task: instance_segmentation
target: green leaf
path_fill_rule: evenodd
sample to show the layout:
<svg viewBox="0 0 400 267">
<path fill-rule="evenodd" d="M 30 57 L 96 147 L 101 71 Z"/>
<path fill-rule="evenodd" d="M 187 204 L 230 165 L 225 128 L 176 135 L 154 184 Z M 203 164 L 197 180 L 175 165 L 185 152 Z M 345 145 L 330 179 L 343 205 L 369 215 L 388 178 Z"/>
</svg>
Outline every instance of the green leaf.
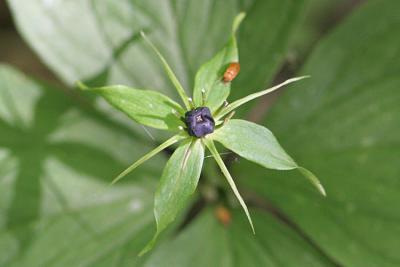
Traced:
<svg viewBox="0 0 400 267">
<path fill-rule="evenodd" d="M 219 142 L 229 149 L 243 157 L 249 160 L 257 163 L 267 168 L 281 170 L 290 170 L 298 167 L 294 161 L 285 151 L 280 145 L 271 131 L 264 127 L 248 121 L 236 119 L 231 119 L 212 134 L 212 139 Z"/>
<path fill-rule="evenodd" d="M 204 139 L 204 142 L 214 158 L 215 159 L 223 174 L 227 180 L 233 192 L 238 200 L 244 211 L 250 224 L 253 233 L 255 233 L 255 231 L 251 217 L 247 207 L 236 186 L 234 181 L 227 168 L 216 148 L 213 141 L 209 139 Z"/>
<path fill-rule="evenodd" d="M 179 212 L 185 207 L 190 197 L 195 191 L 199 180 L 204 158 L 204 148 L 200 139 L 194 139 L 192 140 L 188 140 L 179 146 L 168 161 L 164 169 L 155 197 L 154 215 L 155 215 L 157 226 L 157 230 L 153 238 L 143 250 L 142 249 L 141 255 L 149 251 L 154 245 L 159 235 L 170 223 L 174 221 Z"/>
<path fill-rule="evenodd" d="M 261 91 L 256 93 L 251 94 L 247 96 L 237 100 L 233 102 L 221 110 L 221 112 L 216 116 L 216 120 L 220 119 L 221 118 L 229 113 L 233 111 L 242 105 L 248 102 L 257 98 L 265 95 L 277 90 L 282 87 L 288 84 L 307 78 L 311 77 L 309 76 L 300 76 L 302 77 L 297 77 L 289 79 L 279 84 L 267 89 Z"/>
<path fill-rule="evenodd" d="M 226 83 L 222 81 L 223 75 L 230 63 L 235 62 L 239 62 L 237 43 L 235 35 L 237 29 L 245 16 L 245 13 L 241 13 L 235 17 L 232 27 L 232 34 L 228 43 L 224 46 L 222 50 L 209 61 L 203 65 L 201 67 L 197 73 L 195 79 L 195 83 L 193 93 L 193 100 L 196 107 L 201 106 L 206 106 L 210 108 L 212 112 L 215 112 L 223 103 L 227 98 L 230 92 L 230 82 Z"/>
<path fill-rule="evenodd" d="M 144 125 L 160 129 L 174 131 L 179 131 L 178 127 L 184 125 L 179 117 L 183 115 L 184 111 L 181 106 L 166 96 L 155 91 L 135 89 L 120 85 L 108 86 L 97 88 L 88 88 L 80 85 L 82 89 L 98 94 L 104 98 L 113 106 L 124 113 L 137 122 Z"/>
<path fill-rule="evenodd" d="M 123 178 L 139 166 L 165 149 L 174 144 L 180 140 L 184 139 L 187 136 L 181 135 L 175 135 L 157 147 L 153 150 L 141 157 L 140 159 L 136 161 L 126 169 L 113 180 L 111 184 L 114 184 Z"/>
<path fill-rule="evenodd" d="M 151 237 L 153 217 L 151 210 L 155 182 L 165 161 L 162 157 L 155 157 L 151 164 L 146 163 L 134 175 L 134 182 L 120 186 L 109 187 L 110 178 L 128 164 L 131 158 L 137 157 L 150 149 L 138 134 L 110 122 L 91 109 L 74 104 L 71 97 L 63 95 L 62 91 L 31 80 L 24 75 L 9 67 L 0 65 L 0 245 L 0 266 L 24 266 L 111 266 L 117 259 L 135 264 L 139 261 L 132 257 L 131 253 L 138 253 L 146 240 Z M 126 248 L 130 253 L 121 254 Z"/>
<path fill-rule="evenodd" d="M 290 175 L 267 171 L 245 163 L 236 164 L 240 172 L 241 182 L 249 185 L 254 190 L 266 197 L 302 229 L 319 247 L 333 258 L 342 266 L 363 266 L 368 267 L 381 266 L 394 267 L 400 265 L 399 247 L 400 217 L 396 203 L 400 202 L 399 187 L 400 101 L 400 37 L 398 33 L 400 26 L 400 1 L 391 0 L 387 1 L 368 1 L 347 18 L 341 25 L 320 42 L 301 72 L 311 74 L 313 78 L 297 85 L 280 99 L 267 118 L 269 128 L 278 136 L 284 146 L 294 157 L 314 170 L 320 177 L 329 194 L 325 201 L 319 201 L 318 196 L 308 189 L 307 185 Z M 252 170 L 252 179 L 248 179 L 248 170 Z"/>
<path fill-rule="evenodd" d="M 264 127 L 248 121 L 234 119 L 227 122 L 212 135 L 212 139 L 219 142 L 229 149 L 241 156 L 249 160 L 259 164 L 267 168 L 281 170 L 287 170 L 298 169 L 319 191 L 322 195 L 326 195 L 325 191 L 323 187 L 316 176 L 306 169 L 297 165 L 297 164 L 285 151 L 280 145 L 271 131 Z"/>
<path fill-rule="evenodd" d="M 338 266 L 332 263 L 307 241 L 300 237 L 298 233 L 275 217 L 258 209 L 252 210 L 254 222 L 258 227 L 257 235 L 252 235 L 245 230 L 247 222 L 244 217 L 236 211 L 229 211 L 232 217 L 230 225 L 224 226 L 216 217 L 213 209 L 209 208 L 199 214 L 196 220 L 181 232 L 178 236 L 163 243 L 157 251 L 145 262 L 144 266 L 148 267 L 153 266 L 190 266 L 194 267 L 213 266 L 272 266 L 323 267 Z M 198 255 L 201 250 L 201 256 Z"/>
</svg>

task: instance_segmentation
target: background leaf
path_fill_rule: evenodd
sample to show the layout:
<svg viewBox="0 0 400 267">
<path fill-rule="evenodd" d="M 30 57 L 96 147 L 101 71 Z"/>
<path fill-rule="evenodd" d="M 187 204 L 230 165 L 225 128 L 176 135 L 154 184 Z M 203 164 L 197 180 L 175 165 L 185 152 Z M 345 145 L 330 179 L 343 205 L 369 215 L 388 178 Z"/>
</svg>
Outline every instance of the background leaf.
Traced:
<svg viewBox="0 0 400 267">
<path fill-rule="evenodd" d="M 72 84 L 77 80 L 86 80 L 97 81 L 96 85 L 113 84 L 121 84 L 138 88 L 156 88 L 170 95 L 175 95 L 172 86 L 163 71 L 156 56 L 139 36 L 139 31 L 144 28 L 170 64 L 184 87 L 190 92 L 195 74 L 199 67 L 213 56 L 226 43 L 231 33 L 231 24 L 235 16 L 241 11 L 246 11 L 248 15 L 240 30 L 239 45 L 241 52 L 241 62 L 244 72 L 239 76 L 234 98 L 245 95 L 249 91 L 253 92 L 265 86 L 282 63 L 290 36 L 302 9 L 303 1 L 294 1 L 290 0 L 278 1 L 251 0 L 247 1 L 231 0 L 221 2 L 216 0 L 198 1 L 190 0 L 178 1 L 174 0 L 161 2 L 156 0 L 140 1 L 87 0 L 68 2 L 35 0 L 27 2 L 8 0 L 21 33 L 28 42 L 41 57 L 65 82 Z"/>
<path fill-rule="evenodd" d="M 121 111 L 140 124 L 160 129 L 174 131 L 178 131 L 178 127 L 184 125 L 182 121 L 180 120 L 179 115 L 184 116 L 184 109 L 177 103 L 166 96 L 155 91 L 149 90 L 141 90 L 119 85 L 114 86 L 110 86 L 97 88 L 87 88 L 83 89 L 98 94 L 105 98 L 112 106 Z M 176 114 L 173 113 L 174 110 Z"/>
<path fill-rule="evenodd" d="M 232 214 L 233 218 L 232 223 L 227 226 L 222 225 L 217 219 L 211 209 L 207 209 L 186 229 L 174 239 L 161 245 L 159 250 L 153 254 L 144 266 L 221 266 L 304 266 L 308 267 L 327 266 L 334 266 L 322 255 L 313 247 L 298 236 L 291 228 L 284 225 L 275 218 L 259 210 L 252 210 L 255 225 L 257 229 L 257 234 L 253 235 L 248 231 L 242 230 L 248 228 L 248 223 L 245 218 L 239 211 Z M 199 256 L 199 251 L 202 251 L 202 256 Z M 182 253 L 182 248 L 185 248 L 184 253 Z M 287 255 L 290 250 L 290 256 Z"/>
<path fill-rule="evenodd" d="M 238 36 L 241 72 L 232 84 L 230 101 L 246 96 L 247 94 L 256 92 L 270 86 L 273 78 L 278 72 L 283 65 L 284 60 L 288 57 L 288 48 L 292 38 L 291 37 L 295 32 L 299 20 L 304 12 L 303 6 L 305 1 L 293 1 L 289 0 L 279 1 L 270 0 L 266 1 L 256 1 L 246 12 L 246 17 L 239 29 Z M 251 105 L 240 109 L 243 111 L 248 111 Z"/>
<path fill-rule="evenodd" d="M 146 30 L 151 38 L 170 64 L 185 88 L 189 88 L 194 72 L 205 57 L 211 56 L 215 51 L 215 46 L 221 46 L 226 40 L 230 33 L 231 22 L 238 9 L 237 1 L 230 1 L 223 3 L 216 1 L 158 1 L 154 0 L 146 1 L 137 1 L 87 0 L 75 2 L 63 2 L 53 1 L 45 2 L 36 0 L 28 3 L 17 1 L 9 1 L 18 22 L 20 28 L 24 35 L 43 58 L 67 83 L 71 84 L 77 80 L 90 80 L 99 75 L 103 75 L 103 83 L 114 84 L 118 83 L 137 88 L 157 88 L 165 92 L 173 93 L 172 86 L 165 75 L 157 57 L 151 49 L 139 36 L 140 30 Z M 217 16 L 218 23 L 208 23 Z M 53 28 L 45 27 L 52 24 Z M 68 53 L 68 57 L 62 56 Z M 88 51 L 87 47 L 93 48 Z"/>
<path fill-rule="evenodd" d="M 153 218 L 151 210 L 156 177 L 161 173 L 161 167 L 165 161 L 162 157 L 157 157 L 136 171 L 134 183 L 109 188 L 108 184 L 115 175 L 134 158 L 152 148 L 141 141 L 141 137 L 128 130 L 112 124 L 90 109 L 84 109 L 73 103 L 72 99 L 60 91 L 42 84 L 33 82 L 20 73 L 6 66 L 0 66 L 0 248 L 0 266 L 108 266 L 120 261 L 136 262 L 131 253 L 139 251 L 151 235 Z"/>
<path fill-rule="evenodd" d="M 399 266 L 398 213 L 396 208 L 399 171 L 397 164 L 399 112 L 397 95 L 399 66 L 398 4 L 395 0 L 381 1 L 371 0 L 337 29 L 325 28 L 331 33 L 320 44 L 302 71 L 314 78 L 291 90 L 282 98 L 264 123 L 271 129 L 294 158 L 317 173 L 329 190 L 329 199 L 323 200 L 296 174 L 263 170 L 249 163 L 230 162 L 235 177 L 242 176 L 241 185 L 246 185 L 249 190 L 240 189 L 247 201 L 289 222 L 283 225 L 280 219 L 277 227 L 255 211 L 256 240 L 245 230 L 248 226 L 241 214 L 235 215 L 232 224 L 234 233 L 216 224 L 196 217 L 184 232 L 186 239 L 215 238 L 215 242 L 204 241 L 202 248 L 211 252 L 199 259 L 197 250 L 183 241 L 179 232 L 153 252 L 157 255 L 172 255 L 163 261 L 176 260 L 177 264 L 213 262 L 229 265 L 293 265 L 289 253 L 295 257 L 299 266 Z M 161 260 L 138 260 L 134 256 L 151 236 L 153 219 L 148 210 L 129 216 L 125 208 L 133 194 L 144 200 L 144 207 L 151 208 L 152 177 L 157 178 L 164 160 L 161 156 L 146 164 L 133 183 L 98 196 L 93 191 L 103 190 L 106 181 L 134 159 L 150 149 L 142 135 L 115 122 L 120 117 L 103 118 L 89 107 L 79 108 L 61 94 L 46 92 L 43 97 L 14 88 L 24 88 L 7 71 L 1 85 L 0 96 L 5 99 L 0 107 L 0 144 L 0 229 L 5 229 L 0 236 L 0 266 L 41 266 L 46 263 L 51 266 L 141 266 L 143 261 L 150 265 Z M 120 83 L 141 88 L 154 87 L 173 97 L 171 87 L 150 49 L 144 45 L 136 33 L 143 28 L 165 55 L 187 90 L 191 90 L 193 75 L 198 67 L 222 47 L 228 37 L 232 18 L 243 8 L 248 15 L 239 32 L 242 72 L 233 83 L 232 100 L 266 87 L 274 76 L 277 83 L 282 77 L 276 74 L 285 59 L 293 59 L 292 51 L 286 53 L 293 29 L 302 13 L 302 1 L 173 1 L 160 3 L 156 1 L 25 1 L 9 0 L 21 30 L 41 56 L 67 83 L 83 78 L 94 84 Z M 122 221 L 100 239 L 93 241 L 85 227 L 77 226 L 79 219 L 70 219 L 70 213 L 81 215 L 91 223 L 108 220 L 102 200 L 118 194 L 118 208 L 106 213 Z M 45 205 L 54 206 L 59 200 L 43 174 L 43 170 L 55 177 L 74 212 L 64 209 L 51 220 L 46 215 L 52 211 Z M 61 240 L 65 233 L 78 233 L 77 247 L 86 249 L 79 251 L 69 245 L 75 241 L 71 238 L 54 246 L 54 239 Z M 63 166 L 36 164 L 44 155 L 55 157 Z M 79 208 L 84 203 L 101 203 L 98 213 Z M 18 105 L 2 92 L 5 83 L 10 84 L 8 93 L 18 95 Z M 41 176 L 40 181 L 46 181 L 46 190 L 30 179 Z M 12 125 L 28 125 L 33 122 L 37 127 L 19 129 Z M 228 242 L 221 242 L 221 232 L 227 233 Z M 32 101 L 39 107 L 34 113 L 29 107 Z M 313 48 L 314 42 L 307 40 L 307 50 Z M 61 124 L 55 123 L 59 115 L 63 114 Z M 51 148 L 43 139 L 54 141 Z M 35 197 L 43 191 L 44 200 Z M 43 250 L 52 252 L 43 257 Z M 260 195 L 254 200 L 254 190 Z M 11 223 L 16 229 L 6 229 Z M 216 255 L 214 249 L 225 252 Z M 125 200 L 123 190 L 129 191 Z M 102 16 L 93 16 L 93 10 Z M 14 186 L 21 194 L 15 194 Z"/>
<path fill-rule="evenodd" d="M 400 240 L 399 215 L 397 206 L 400 170 L 397 163 L 400 154 L 398 153 L 400 116 L 399 104 L 400 40 L 396 30 L 400 25 L 400 18 L 397 11 L 400 7 L 399 1 L 371 1 L 363 6 L 321 42 L 302 71 L 313 76 L 286 93 L 267 119 L 269 127 L 282 142 L 284 147 L 299 161 L 313 169 L 318 174 L 328 193 L 326 200 L 322 200 L 310 190 L 307 184 L 287 173 L 268 172 L 244 163 L 238 166 L 246 184 L 266 198 L 293 221 L 327 253 L 343 266 L 398 266 L 400 262 L 398 250 Z M 252 171 L 252 179 L 247 179 L 250 167 Z"/>
</svg>

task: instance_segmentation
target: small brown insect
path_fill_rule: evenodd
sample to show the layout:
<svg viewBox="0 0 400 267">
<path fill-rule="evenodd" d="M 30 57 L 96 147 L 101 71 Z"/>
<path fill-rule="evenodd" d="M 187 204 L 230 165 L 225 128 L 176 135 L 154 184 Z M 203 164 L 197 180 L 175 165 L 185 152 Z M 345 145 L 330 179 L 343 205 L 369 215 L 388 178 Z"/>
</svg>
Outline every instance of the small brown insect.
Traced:
<svg viewBox="0 0 400 267">
<path fill-rule="evenodd" d="M 223 78 L 223 82 L 227 83 L 232 81 L 238 74 L 240 70 L 240 64 L 237 62 L 231 62 L 228 67 L 224 73 Z"/>
</svg>

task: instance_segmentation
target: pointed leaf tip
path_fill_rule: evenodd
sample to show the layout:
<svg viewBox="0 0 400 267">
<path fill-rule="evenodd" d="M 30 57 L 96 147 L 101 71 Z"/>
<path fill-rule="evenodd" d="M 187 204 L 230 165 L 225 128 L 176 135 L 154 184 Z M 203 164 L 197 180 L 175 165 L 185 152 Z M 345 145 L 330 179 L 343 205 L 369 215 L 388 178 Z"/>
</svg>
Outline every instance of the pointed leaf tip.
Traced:
<svg viewBox="0 0 400 267">
<path fill-rule="evenodd" d="M 245 17 L 246 17 L 246 13 L 244 12 L 240 12 L 234 19 L 232 26 L 232 34 L 235 34 L 240 25 Z"/>
<path fill-rule="evenodd" d="M 319 192 L 319 193 L 325 197 L 326 197 L 326 192 L 323 186 L 317 177 L 310 171 L 300 166 L 299 165 L 298 170 L 316 187 L 316 188 Z"/>
<path fill-rule="evenodd" d="M 152 250 L 155 244 L 158 237 L 158 236 L 157 232 L 154 236 L 147 244 L 139 253 L 138 256 L 141 257 L 147 253 L 151 250 Z"/>
<path fill-rule="evenodd" d="M 298 81 L 304 79 L 311 78 L 311 75 L 303 75 L 305 76 L 301 76 L 290 79 L 287 81 L 293 82 L 294 81 Z"/>
</svg>

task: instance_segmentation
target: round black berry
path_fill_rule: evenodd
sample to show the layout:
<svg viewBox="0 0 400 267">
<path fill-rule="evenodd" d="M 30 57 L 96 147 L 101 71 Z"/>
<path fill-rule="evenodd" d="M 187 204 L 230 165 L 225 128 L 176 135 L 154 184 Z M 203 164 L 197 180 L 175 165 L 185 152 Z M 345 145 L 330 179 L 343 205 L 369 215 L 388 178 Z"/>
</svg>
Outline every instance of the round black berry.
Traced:
<svg viewBox="0 0 400 267">
<path fill-rule="evenodd" d="M 189 135 L 194 136 L 199 138 L 204 136 L 213 132 L 215 127 L 215 123 L 210 111 L 208 107 L 199 107 L 195 109 L 185 113 L 185 121 Z"/>
</svg>

